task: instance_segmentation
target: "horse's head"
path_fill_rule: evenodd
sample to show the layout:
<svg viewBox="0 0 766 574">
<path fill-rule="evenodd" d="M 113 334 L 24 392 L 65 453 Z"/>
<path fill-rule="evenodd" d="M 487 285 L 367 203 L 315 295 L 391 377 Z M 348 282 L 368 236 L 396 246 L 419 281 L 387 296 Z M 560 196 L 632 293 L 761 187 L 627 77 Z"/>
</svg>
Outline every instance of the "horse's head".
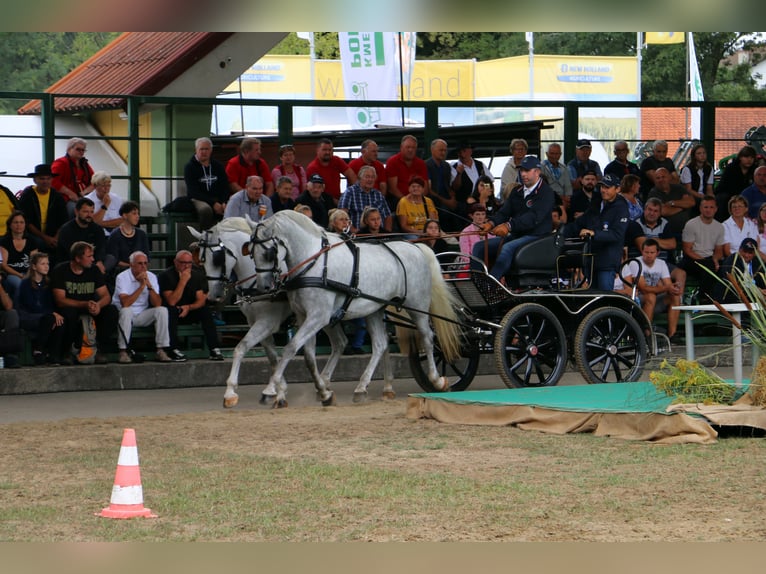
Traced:
<svg viewBox="0 0 766 574">
<path fill-rule="evenodd" d="M 273 229 L 262 223 L 251 222 L 252 233 L 249 245 L 250 254 L 255 265 L 256 278 L 255 289 L 261 292 L 267 292 L 275 288 L 279 282 L 282 269 L 285 269 L 286 265 L 284 260 L 287 253 L 283 242 L 273 233 Z"/>
<path fill-rule="evenodd" d="M 208 282 L 208 299 L 217 302 L 221 301 L 225 296 L 227 288 L 231 282 L 230 277 L 236 261 L 233 253 L 225 247 L 215 227 L 201 232 L 189 226 L 190 233 L 197 239 L 194 251 L 195 263 L 203 266 Z"/>
</svg>

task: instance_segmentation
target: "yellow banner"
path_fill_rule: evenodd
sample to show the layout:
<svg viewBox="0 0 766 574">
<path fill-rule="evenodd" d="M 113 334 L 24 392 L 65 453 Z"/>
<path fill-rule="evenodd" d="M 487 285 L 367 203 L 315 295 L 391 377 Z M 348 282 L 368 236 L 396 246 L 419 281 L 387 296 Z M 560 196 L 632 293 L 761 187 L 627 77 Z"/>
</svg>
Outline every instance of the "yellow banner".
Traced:
<svg viewBox="0 0 766 574">
<path fill-rule="evenodd" d="M 672 44 L 683 43 L 685 40 L 684 32 L 645 32 L 645 44 Z"/>
</svg>

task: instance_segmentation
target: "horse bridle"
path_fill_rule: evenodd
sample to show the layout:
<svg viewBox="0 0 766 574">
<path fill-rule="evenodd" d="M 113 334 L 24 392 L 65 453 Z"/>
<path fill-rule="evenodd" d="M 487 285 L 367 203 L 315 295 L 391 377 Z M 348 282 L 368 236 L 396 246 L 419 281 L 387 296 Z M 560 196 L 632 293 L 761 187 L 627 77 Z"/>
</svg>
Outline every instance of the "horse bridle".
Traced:
<svg viewBox="0 0 766 574">
<path fill-rule="evenodd" d="M 228 248 L 226 247 L 220 239 L 217 243 L 208 241 L 210 232 L 206 229 L 202 239 L 196 243 L 200 249 L 200 255 L 199 260 L 204 266 L 207 256 L 208 249 L 211 254 L 211 260 L 214 266 L 221 269 L 219 276 L 210 276 L 206 274 L 207 281 L 220 281 L 228 286 L 232 282 L 226 271 L 226 254 L 230 255 L 236 259 L 236 255 Z"/>
</svg>

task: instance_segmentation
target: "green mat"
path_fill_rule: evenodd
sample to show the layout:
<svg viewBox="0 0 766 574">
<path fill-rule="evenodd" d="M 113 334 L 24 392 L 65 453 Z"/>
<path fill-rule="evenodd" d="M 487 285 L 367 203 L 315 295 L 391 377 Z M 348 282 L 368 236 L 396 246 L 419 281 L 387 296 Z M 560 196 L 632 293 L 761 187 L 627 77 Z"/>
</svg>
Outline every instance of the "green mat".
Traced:
<svg viewBox="0 0 766 574">
<path fill-rule="evenodd" d="M 672 399 L 663 393 L 658 391 L 651 382 L 637 382 L 633 383 L 611 383 L 587 385 L 576 385 L 547 387 L 453 392 L 449 393 L 418 393 L 410 396 L 453 402 L 457 404 L 504 405 L 521 405 L 542 407 L 554 410 L 582 412 L 635 413 L 646 413 L 650 412 L 664 414 Z M 749 384 L 749 380 L 744 380 L 738 397 L 745 392 Z"/>
</svg>

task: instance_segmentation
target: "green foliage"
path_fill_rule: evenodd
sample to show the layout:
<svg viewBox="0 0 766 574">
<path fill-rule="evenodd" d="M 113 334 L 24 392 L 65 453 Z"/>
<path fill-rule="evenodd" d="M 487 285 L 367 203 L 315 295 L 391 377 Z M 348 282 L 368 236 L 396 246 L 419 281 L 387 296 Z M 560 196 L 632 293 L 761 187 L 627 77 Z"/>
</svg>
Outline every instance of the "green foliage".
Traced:
<svg viewBox="0 0 766 574">
<path fill-rule="evenodd" d="M 737 394 L 737 388 L 733 385 L 728 383 L 695 361 L 680 359 L 672 366 L 666 359 L 661 362 L 659 370 L 651 372 L 649 377 L 655 388 L 672 398 L 674 403 L 683 404 L 693 403 L 714 404 L 731 404 Z"/>
</svg>

